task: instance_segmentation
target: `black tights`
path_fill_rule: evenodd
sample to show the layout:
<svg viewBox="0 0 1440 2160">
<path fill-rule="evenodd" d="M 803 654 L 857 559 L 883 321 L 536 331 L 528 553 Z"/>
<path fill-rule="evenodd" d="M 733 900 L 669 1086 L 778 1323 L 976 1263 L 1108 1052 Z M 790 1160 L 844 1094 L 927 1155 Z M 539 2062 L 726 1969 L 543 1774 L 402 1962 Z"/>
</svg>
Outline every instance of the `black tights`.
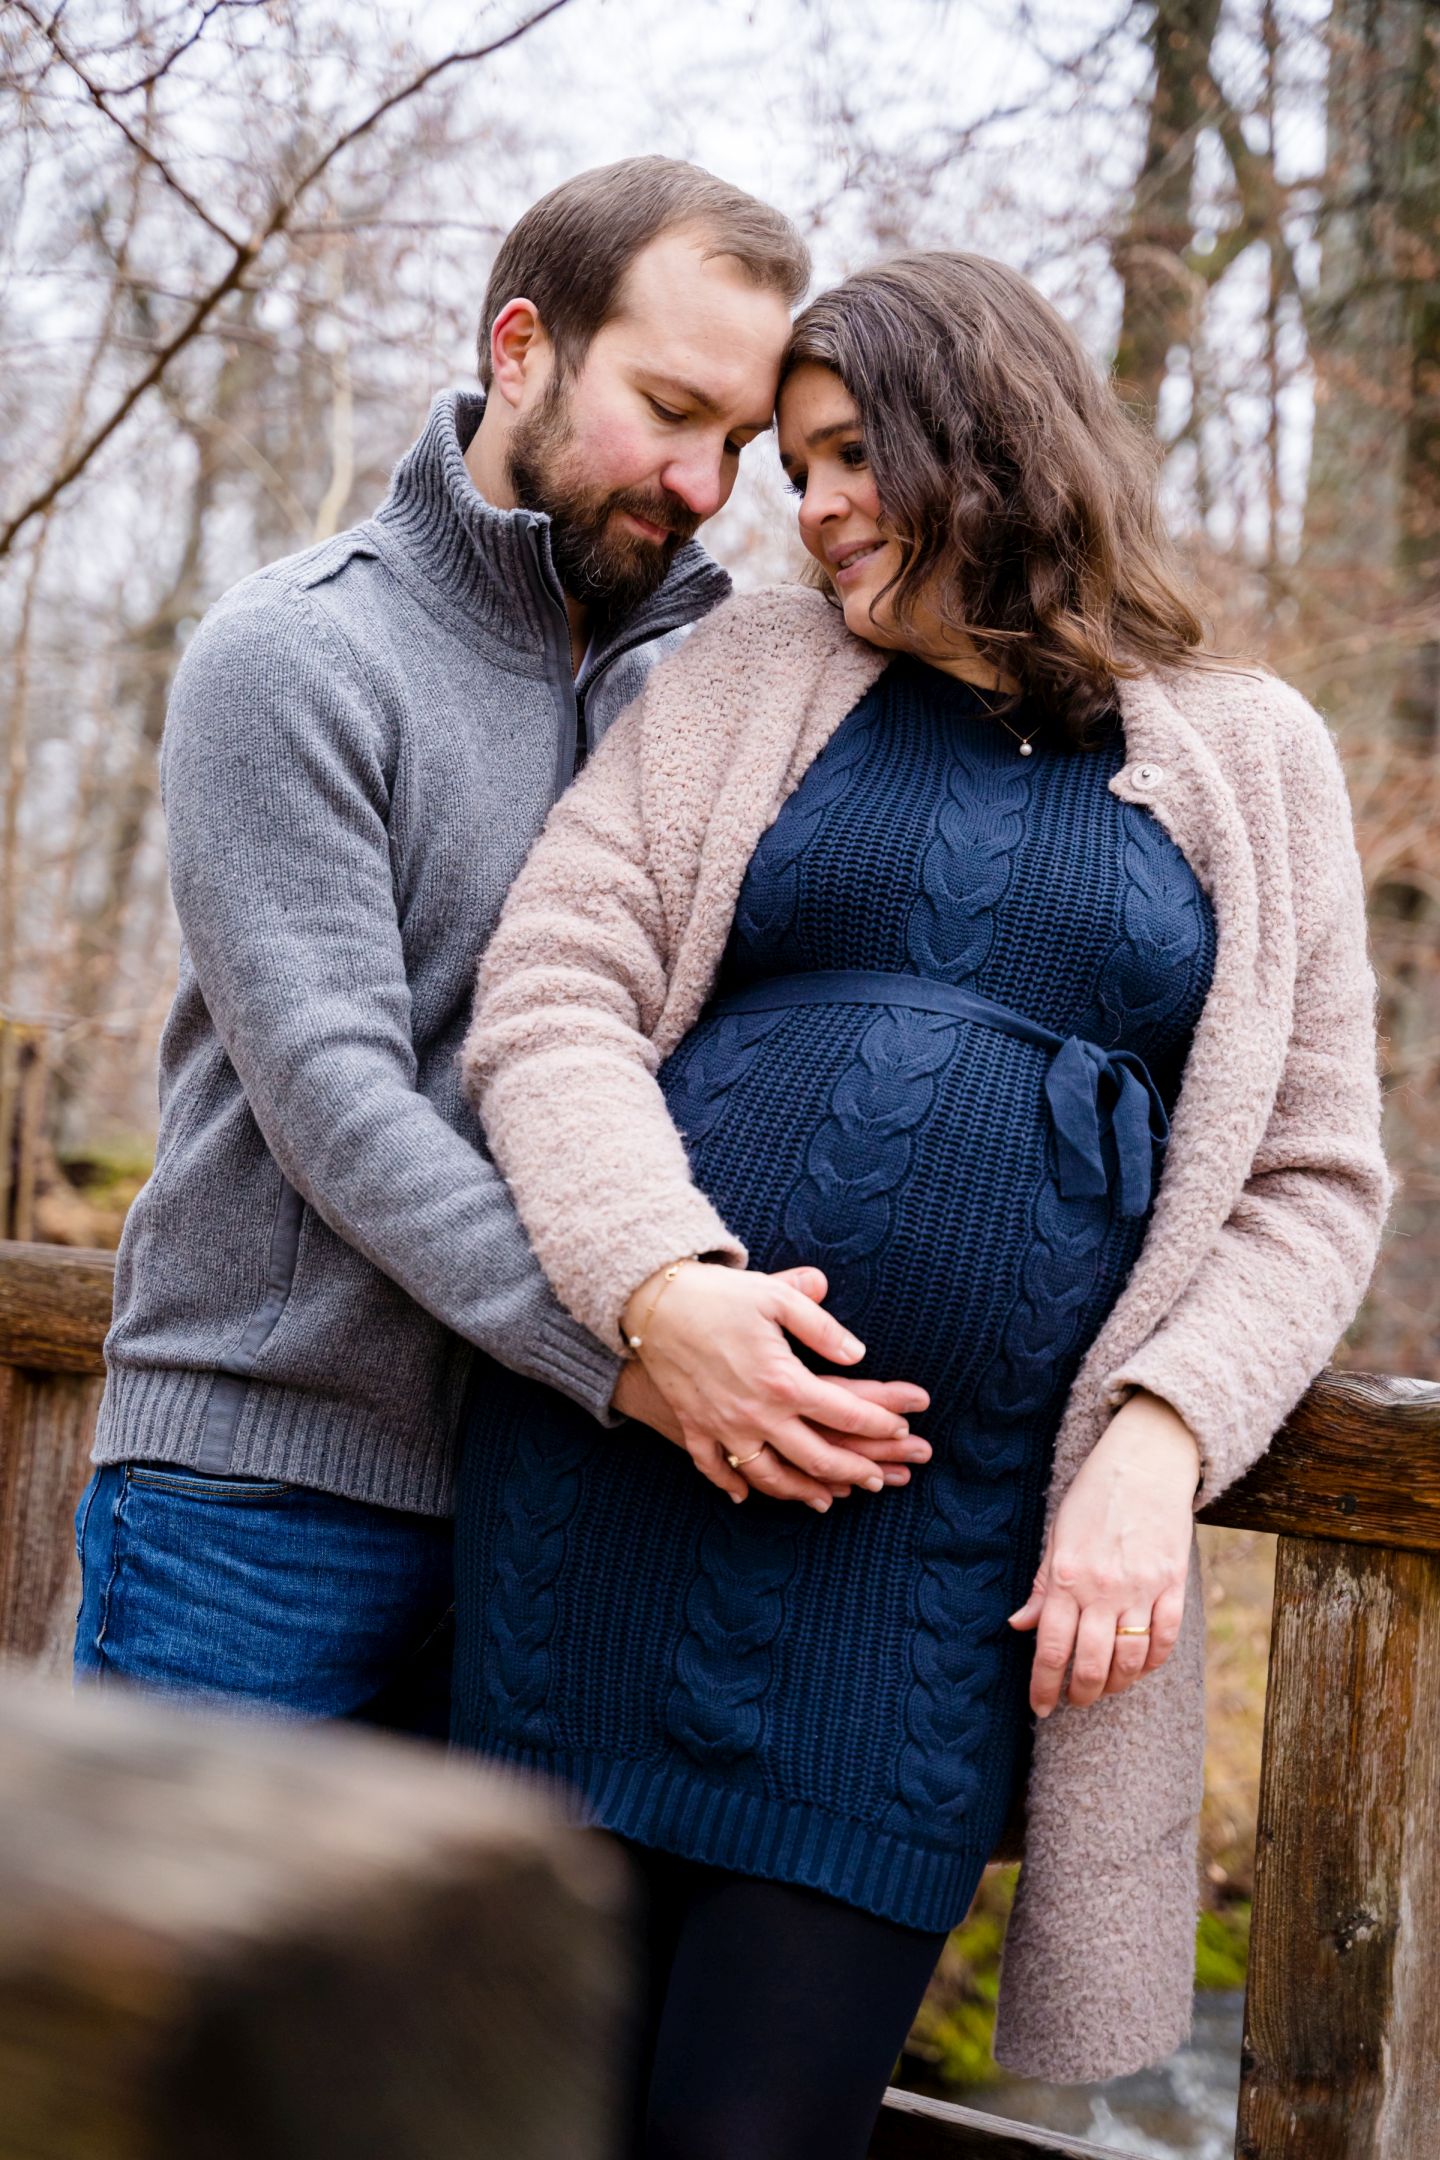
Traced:
<svg viewBox="0 0 1440 2160">
<path fill-rule="evenodd" d="M 761 1881 L 627 1844 L 646 1896 L 646 1985 L 634 2055 L 628 2160 L 863 2160 L 884 2089 L 946 1938 L 899 1926 L 804 1888 Z"/>
</svg>

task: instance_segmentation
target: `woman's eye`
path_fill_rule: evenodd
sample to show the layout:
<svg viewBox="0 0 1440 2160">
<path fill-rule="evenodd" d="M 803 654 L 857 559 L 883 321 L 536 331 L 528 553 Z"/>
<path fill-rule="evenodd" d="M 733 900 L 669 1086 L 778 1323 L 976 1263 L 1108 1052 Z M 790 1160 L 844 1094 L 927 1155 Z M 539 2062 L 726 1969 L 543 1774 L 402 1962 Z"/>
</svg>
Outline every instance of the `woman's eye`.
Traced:
<svg viewBox="0 0 1440 2160">
<path fill-rule="evenodd" d="M 806 492 L 808 477 L 803 471 L 787 471 L 784 475 L 786 485 L 793 494 L 803 497 Z"/>
<path fill-rule="evenodd" d="M 684 414 L 668 409 L 657 399 L 650 397 L 648 401 L 656 415 L 663 420 L 672 423 L 677 423 L 683 420 Z"/>
<path fill-rule="evenodd" d="M 852 469 L 864 468 L 866 461 L 863 443 L 858 440 L 845 445 L 840 452 L 841 463 Z"/>
</svg>

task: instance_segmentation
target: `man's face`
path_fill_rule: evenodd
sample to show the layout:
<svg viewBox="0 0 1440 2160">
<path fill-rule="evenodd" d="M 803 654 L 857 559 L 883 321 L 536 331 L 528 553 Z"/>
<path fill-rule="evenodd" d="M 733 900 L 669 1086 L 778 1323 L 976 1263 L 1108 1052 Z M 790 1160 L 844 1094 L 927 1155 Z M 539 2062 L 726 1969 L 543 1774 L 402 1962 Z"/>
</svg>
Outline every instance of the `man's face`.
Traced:
<svg viewBox="0 0 1440 2160">
<path fill-rule="evenodd" d="M 730 256 L 703 258 L 703 242 L 680 232 L 661 235 L 636 257 L 625 278 L 618 312 L 594 337 L 577 372 L 568 377 L 552 365 L 510 430 L 509 477 L 518 504 L 550 515 L 552 549 L 561 583 L 574 600 L 618 615 L 631 611 L 660 587 L 678 547 L 728 500 L 743 447 L 769 425 L 790 315 L 781 295 L 755 288 Z"/>
</svg>

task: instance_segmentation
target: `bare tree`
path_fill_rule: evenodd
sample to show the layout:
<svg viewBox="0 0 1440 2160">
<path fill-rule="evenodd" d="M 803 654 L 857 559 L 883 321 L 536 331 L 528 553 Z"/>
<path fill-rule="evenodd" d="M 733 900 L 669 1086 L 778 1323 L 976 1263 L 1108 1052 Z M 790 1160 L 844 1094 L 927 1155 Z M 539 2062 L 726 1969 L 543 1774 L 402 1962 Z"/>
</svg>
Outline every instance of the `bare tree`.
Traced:
<svg viewBox="0 0 1440 2160">
<path fill-rule="evenodd" d="M 220 243 L 221 257 L 212 272 L 182 304 L 176 320 L 161 334 L 151 359 L 77 442 L 0 523 L 0 558 L 7 554 L 25 528 L 77 481 L 147 393 L 156 387 L 230 294 L 237 292 L 272 242 L 285 236 L 334 163 L 390 116 L 450 72 L 489 59 L 569 4 L 569 0 L 545 0 L 511 28 L 480 46 L 447 54 L 410 73 L 353 118 L 334 128 L 321 149 L 299 157 L 268 191 L 269 202 L 245 229 L 232 229 L 237 221 L 206 205 L 178 176 L 170 159 L 121 109 L 126 98 L 149 91 L 199 39 L 197 30 L 154 69 L 116 90 L 98 80 L 93 55 L 74 51 L 61 36 L 59 15 L 47 17 L 29 0 L 8 0 L 13 10 L 31 25 L 41 52 L 33 66 L 34 78 L 42 81 L 52 58 L 74 76 L 88 100 L 156 175 L 176 202 Z"/>
<path fill-rule="evenodd" d="M 1205 279 L 1195 262 L 1197 149 L 1201 130 L 1216 117 L 1209 63 L 1220 16 L 1220 0 L 1157 0 L 1149 37 L 1154 66 L 1144 153 L 1128 216 L 1114 244 L 1114 261 L 1124 289 L 1115 370 L 1121 389 L 1153 424 L 1174 347 L 1192 343 L 1192 315 Z"/>
</svg>

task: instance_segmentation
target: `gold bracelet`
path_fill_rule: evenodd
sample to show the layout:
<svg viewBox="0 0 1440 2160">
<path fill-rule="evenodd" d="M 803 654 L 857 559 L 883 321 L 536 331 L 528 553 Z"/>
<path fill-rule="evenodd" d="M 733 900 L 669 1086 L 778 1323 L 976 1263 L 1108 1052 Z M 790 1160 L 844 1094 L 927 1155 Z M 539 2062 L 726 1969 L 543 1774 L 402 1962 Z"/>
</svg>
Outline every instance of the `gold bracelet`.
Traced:
<svg viewBox="0 0 1440 2160">
<path fill-rule="evenodd" d="M 699 1254 L 690 1254 L 683 1257 L 665 1268 L 643 1321 L 643 1330 L 648 1330 L 660 1301 L 666 1289 L 684 1265 L 698 1262 Z M 644 1332 L 638 1332 L 624 1337 L 631 1356 L 638 1358 L 643 1350 Z"/>
</svg>

